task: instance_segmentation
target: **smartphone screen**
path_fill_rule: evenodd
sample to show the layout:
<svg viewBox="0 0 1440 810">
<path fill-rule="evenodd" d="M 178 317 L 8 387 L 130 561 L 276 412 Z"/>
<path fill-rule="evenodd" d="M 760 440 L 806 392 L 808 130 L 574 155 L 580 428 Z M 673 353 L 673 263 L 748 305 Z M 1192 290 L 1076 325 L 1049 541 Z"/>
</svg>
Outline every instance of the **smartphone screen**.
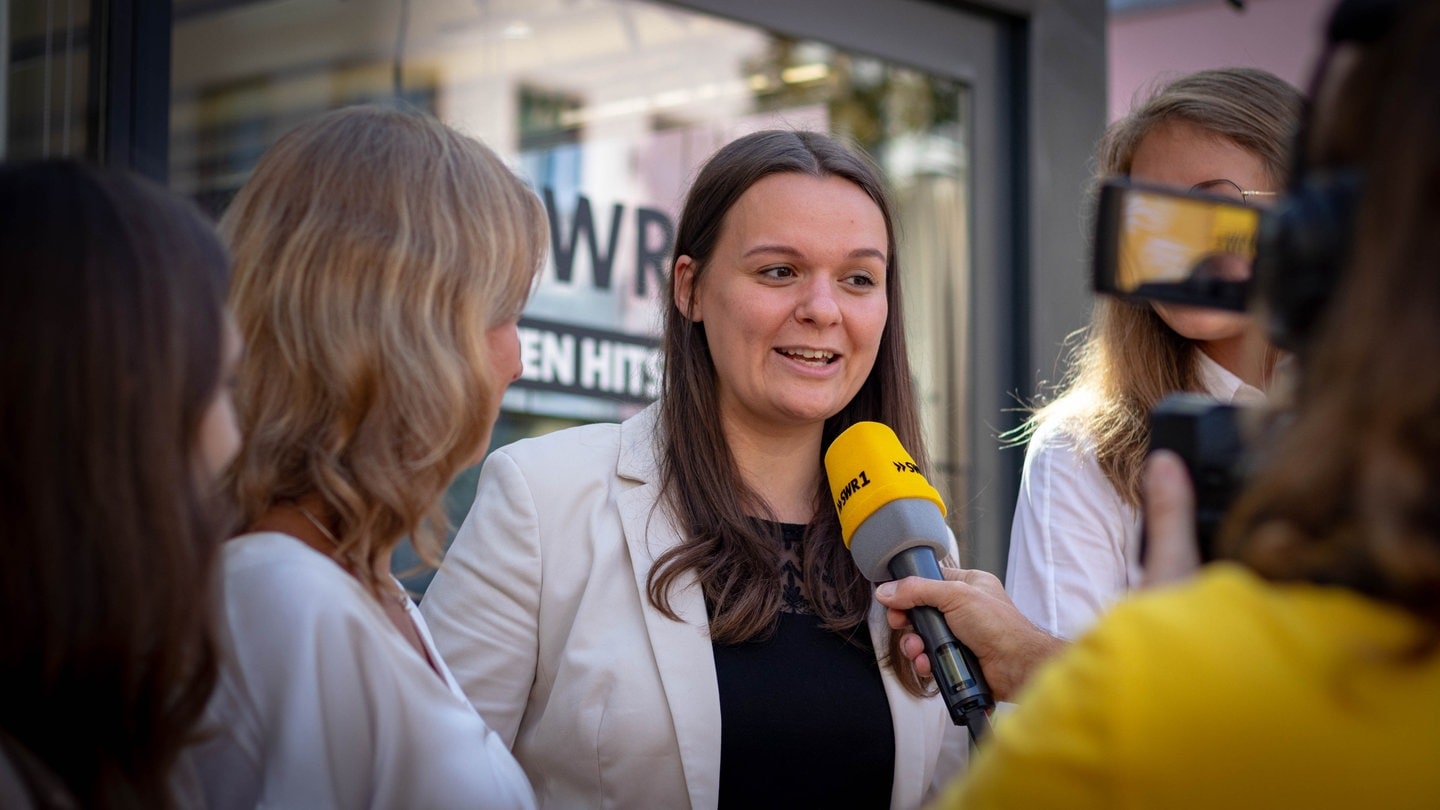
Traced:
<svg viewBox="0 0 1440 810">
<path fill-rule="evenodd" d="M 1261 213 L 1258 208 L 1221 197 L 1140 185 L 1125 179 L 1108 180 L 1101 188 L 1095 245 L 1094 286 L 1097 292 L 1125 297 L 1234 310 L 1246 309 Z"/>
</svg>

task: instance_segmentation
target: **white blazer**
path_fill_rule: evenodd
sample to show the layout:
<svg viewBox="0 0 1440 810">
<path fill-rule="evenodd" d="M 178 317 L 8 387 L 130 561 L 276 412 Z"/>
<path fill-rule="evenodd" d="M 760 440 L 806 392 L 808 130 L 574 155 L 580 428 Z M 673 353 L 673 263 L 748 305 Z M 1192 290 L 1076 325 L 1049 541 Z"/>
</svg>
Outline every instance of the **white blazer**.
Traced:
<svg viewBox="0 0 1440 810">
<path fill-rule="evenodd" d="M 718 802 L 721 717 L 716 673 L 702 592 L 692 575 L 684 575 L 670 600 L 679 622 L 663 616 L 647 598 L 647 576 L 656 557 L 683 540 L 668 509 L 660 508 L 654 406 L 623 423 L 584 426 L 514 443 L 491 454 L 483 467 L 474 504 L 421 606 L 437 647 L 482 718 L 508 742 L 532 781 L 541 807 L 714 808 Z M 894 724 L 896 758 L 891 807 L 916 808 L 960 769 L 968 753 L 965 729 L 953 726 L 939 696 L 914 698 L 881 666 Z M 873 602 L 868 619 L 873 639 L 885 639 L 889 631 L 882 607 Z"/>
</svg>

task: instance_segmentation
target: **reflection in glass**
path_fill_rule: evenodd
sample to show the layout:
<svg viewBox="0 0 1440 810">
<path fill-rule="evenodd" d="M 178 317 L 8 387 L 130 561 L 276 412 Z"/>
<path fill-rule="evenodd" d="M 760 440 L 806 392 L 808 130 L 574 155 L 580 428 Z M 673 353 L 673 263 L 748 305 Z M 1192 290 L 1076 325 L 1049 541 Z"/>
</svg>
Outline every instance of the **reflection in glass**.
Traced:
<svg viewBox="0 0 1440 810">
<path fill-rule="evenodd" d="M 8 20 L 0 21 L 0 64 L 4 69 L 0 89 L 0 110 L 4 110 L 5 125 L 0 131 L 0 158 L 11 160 L 86 156 L 90 136 L 87 130 L 90 58 L 88 44 L 90 3 L 79 0 L 68 2 L 48 0 L 44 2 L 0 3 L 0 14 L 8 14 Z"/>
</svg>

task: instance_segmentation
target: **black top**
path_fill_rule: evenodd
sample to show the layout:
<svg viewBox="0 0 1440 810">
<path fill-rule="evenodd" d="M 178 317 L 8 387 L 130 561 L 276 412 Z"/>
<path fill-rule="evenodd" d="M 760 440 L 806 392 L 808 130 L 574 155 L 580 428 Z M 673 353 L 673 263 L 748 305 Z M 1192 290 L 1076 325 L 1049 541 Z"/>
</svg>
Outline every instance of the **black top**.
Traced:
<svg viewBox="0 0 1440 810">
<path fill-rule="evenodd" d="M 894 734 L 888 702 L 866 624 L 862 622 L 848 638 L 825 629 L 801 592 L 801 548 L 805 525 L 780 524 L 783 539 L 782 580 L 785 598 L 774 636 L 761 641 L 714 645 L 721 713 L 721 757 L 719 803 L 720 808 L 813 807 L 888 808 L 894 769 Z"/>
</svg>

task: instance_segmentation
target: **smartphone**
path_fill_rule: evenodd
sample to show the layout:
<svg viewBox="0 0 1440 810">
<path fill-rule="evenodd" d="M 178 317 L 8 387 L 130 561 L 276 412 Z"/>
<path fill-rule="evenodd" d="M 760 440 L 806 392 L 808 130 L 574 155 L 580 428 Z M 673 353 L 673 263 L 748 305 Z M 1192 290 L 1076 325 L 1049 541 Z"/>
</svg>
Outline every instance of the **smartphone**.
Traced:
<svg viewBox="0 0 1440 810">
<path fill-rule="evenodd" d="M 1126 298 L 1240 311 L 1247 307 L 1262 212 L 1260 208 L 1224 197 L 1147 185 L 1126 179 L 1112 179 L 1102 184 L 1097 215 L 1093 280 L 1095 292 Z"/>
</svg>

